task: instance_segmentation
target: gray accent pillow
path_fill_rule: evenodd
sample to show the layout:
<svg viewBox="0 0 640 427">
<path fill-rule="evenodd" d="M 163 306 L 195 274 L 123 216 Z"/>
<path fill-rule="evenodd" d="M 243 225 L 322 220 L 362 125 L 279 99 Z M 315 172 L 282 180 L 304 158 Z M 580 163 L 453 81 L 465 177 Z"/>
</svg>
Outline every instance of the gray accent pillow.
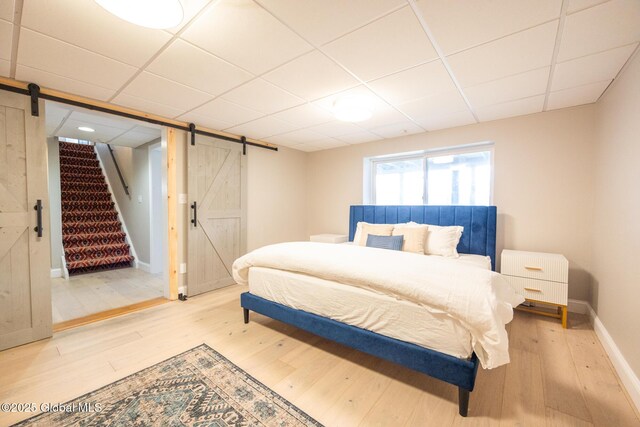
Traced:
<svg viewBox="0 0 640 427">
<path fill-rule="evenodd" d="M 367 238 L 366 245 L 368 247 L 373 247 L 377 248 L 395 250 L 399 251 L 403 249 L 402 248 L 404 237 L 403 235 L 391 236 L 381 236 L 377 235 L 369 234 Z"/>
</svg>

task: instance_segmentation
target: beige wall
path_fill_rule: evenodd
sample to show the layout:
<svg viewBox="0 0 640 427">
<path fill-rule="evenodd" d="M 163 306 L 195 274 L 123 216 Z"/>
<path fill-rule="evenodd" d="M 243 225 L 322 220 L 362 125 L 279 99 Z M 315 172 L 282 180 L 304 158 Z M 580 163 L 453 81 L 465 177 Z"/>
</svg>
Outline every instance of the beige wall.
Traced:
<svg viewBox="0 0 640 427">
<path fill-rule="evenodd" d="M 253 147 L 248 147 L 248 204 L 247 227 L 247 249 L 252 250 L 265 245 L 285 241 L 308 240 L 306 199 L 307 185 L 307 153 L 282 147 L 277 152 Z"/>
<path fill-rule="evenodd" d="M 129 196 L 125 193 L 106 144 L 96 144 L 96 150 L 102 161 L 115 198 L 127 229 L 129 237 L 135 249 L 138 261 L 146 264 L 150 263 L 150 236 L 149 211 L 150 207 L 149 168 L 149 156 L 148 151 L 149 145 L 157 143 L 159 139 L 135 148 L 112 146 L 114 154 L 126 183 L 129 188 Z"/>
<path fill-rule="evenodd" d="M 593 304 L 598 316 L 637 376 L 640 376 L 640 313 L 637 305 L 640 298 L 640 263 L 638 259 L 640 252 L 640 191 L 637 186 L 640 181 L 640 168 L 638 164 L 640 157 L 640 55 L 636 55 L 625 71 L 597 104 L 597 124 L 595 182 L 595 205 L 593 231 L 593 259 L 594 291 Z"/>
<path fill-rule="evenodd" d="M 309 233 L 348 233 L 348 209 L 350 205 L 362 203 L 363 191 L 363 157 L 442 147 L 448 147 L 492 140 L 495 144 L 494 192 L 493 201 L 498 208 L 497 254 L 504 248 L 562 253 L 570 260 L 570 298 L 586 300 L 590 298 L 590 277 L 589 273 L 593 199 L 594 105 L 519 117 L 416 135 L 311 153 L 309 157 L 308 211 Z"/>
</svg>

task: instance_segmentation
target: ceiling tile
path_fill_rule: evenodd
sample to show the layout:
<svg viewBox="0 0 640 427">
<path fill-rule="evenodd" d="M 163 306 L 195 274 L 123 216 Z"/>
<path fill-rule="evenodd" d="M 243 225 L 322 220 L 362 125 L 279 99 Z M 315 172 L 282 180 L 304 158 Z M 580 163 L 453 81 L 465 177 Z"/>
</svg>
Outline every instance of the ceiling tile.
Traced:
<svg viewBox="0 0 640 427">
<path fill-rule="evenodd" d="M 317 100 L 312 103 L 314 105 L 320 107 L 333 114 L 334 104 L 339 98 L 349 98 L 354 97 L 360 99 L 364 103 L 368 104 L 375 115 L 376 110 L 383 109 L 389 106 L 374 93 L 365 86 L 361 85 Z"/>
<path fill-rule="evenodd" d="M 257 0 L 263 6 L 308 40 L 317 45 L 321 45 L 357 28 L 377 18 L 385 15 L 405 4 L 405 0 L 324 0 L 320 1 L 314 0 Z"/>
<path fill-rule="evenodd" d="M 438 43 L 446 55 L 470 48 L 538 25 L 559 18 L 562 4 L 562 0 L 546 0 L 524 1 L 503 0 L 454 2 L 447 0 L 418 0 L 417 4 L 426 22 Z"/>
<path fill-rule="evenodd" d="M 292 148 L 301 151 L 307 152 L 311 152 L 320 151 L 321 149 L 322 148 L 318 148 L 315 144 L 307 143 L 303 143 L 305 144 L 297 144 L 290 147 Z"/>
<path fill-rule="evenodd" d="M 567 13 L 568 14 L 574 13 L 581 10 L 591 7 L 604 2 L 608 1 L 610 0 L 565 0 L 568 2 Z"/>
<path fill-rule="evenodd" d="M 472 124 L 476 123 L 476 120 L 470 111 L 467 109 L 453 113 L 427 116 L 417 122 L 417 123 L 428 131 L 432 131 L 440 129 L 450 128 Z"/>
<path fill-rule="evenodd" d="M 23 28 L 28 28 L 119 61 L 139 67 L 146 63 L 172 36 L 165 31 L 146 28 L 127 22 L 106 11 L 94 1 L 78 0 L 53 1 L 43 0 L 30 0 L 24 2 L 21 24 Z"/>
<path fill-rule="evenodd" d="M 152 141 L 155 139 L 160 138 L 161 134 L 160 130 L 138 127 L 133 129 L 109 141 L 110 144 L 120 146 L 124 146 L 132 148 L 136 148 L 142 145 Z"/>
<path fill-rule="evenodd" d="M 296 130 L 296 127 L 284 121 L 268 116 L 224 130 L 239 135 L 244 135 L 250 138 L 259 139 Z"/>
<path fill-rule="evenodd" d="M 45 112 L 46 110 L 45 118 L 46 130 L 47 136 L 53 136 L 55 130 L 59 127 L 62 122 L 67 116 L 71 114 L 72 110 L 61 104 L 49 101 L 45 101 Z"/>
<path fill-rule="evenodd" d="M 222 0 L 211 7 L 192 24 L 186 30 L 181 37 L 226 60 L 255 74 L 259 74 L 276 67 L 312 49 L 310 45 L 262 8 L 250 0 Z"/>
<path fill-rule="evenodd" d="M 304 100 L 288 93 L 266 81 L 261 79 L 256 79 L 223 95 L 222 98 L 235 103 L 266 114 L 272 113 L 298 105 L 304 102 Z"/>
<path fill-rule="evenodd" d="M 175 34 L 194 18 L 199 13 L 206 7 L 215 0 L 180 0 L 183 8 L 184 17 L 181 23 L 177 26 L 168 30 L 170 33 Z"/>
<path fill-rule="evenodd" d="M 22 28 L 20 34 L 20 45 L 17 62 L 22 65 L 50 72 L 57 75 L 86 83 L 92 84 L 110 89 L 119 89 L 137 70 L 133 67 L 61 41 Z"/>
<path fill-rule="evenodd" d="M 555 91 L 567 88 L 615 78 L 620 70 L 624 65 L 636 48 L 638 44 L 633 44 L 587 56 L 557 64 L 555 68 L 551 90 Z"/>
<path fill-rule="evenodd" d="M 8 21 L 13 22 L 14 16 L 14 0 L 4 0 L 0 2 L 0 19 L 3 19 Z"/>
<path fill-rule="evenodd" d="M 549 76 L 550 67 L 545 67 L 539 69 L 519 74 L 482 84 L 465 88 L 464 92 L 473 108 L 477 108 L 541 94 L 545 94 Z"/>
<path fill-rule="evenodd" d="M 466 103 L 460 94 L 457 90 L 443 93 L 428 97 L 422 98 L 398 105 L 399 109 L 412 118 L 417 121 L 433 116 L 445 115 L 450 114 L 468 109 Z"/>
<path fill-rule="evenodd" d="M 123 91 L 124 94 L 133 96 L 169 106 L 185 111 L 196 107 L 206 102 L 212 98 L 210 95 L 164 78 L 147 72 L 143 72 L 134 79 Z"/>
<path fill-rule="evenodd" d="M 0 59 L 0 75 L 4 76 L 9 77 L 10 73 L 10 61 Z"/>
<path fill-rule="evenodd" d="M 205 117 L 210 117 L 210 121 L 221 121 L 231 123 L 228 127 L 254 120 L 264 115 L 263 113 L 232 103 L 221 98 L 218 98 L 192 111 L 192 113 Z"/>
<path fill-rule="evenodd" d="M 196 126 L 201 127 L 205 127 L 209 128 L 213 130 L 220 130 L 232 127 L 235 123 L 227 121 L 221 120 L 214 116 L 208 115 L 199 114 L 192 111 L 178 117 L 177 119 L 187 122 L 196 124 Z"/>
<path fill-rule="evenodd" d="M 148 66 L 146 70 L 166 78 L 213 95 L 218 95 L 239 85 L 253 78 L 254 76 L 231 64 L 218 58 L 211 54 L 182 40 L 176 40 Z"/>
<path fill-rule="evenodd" d="M 305 143 L 295 146 L 296 149 L 304 151 L 316 151 L 344 147 L 348 146 L 349 144 L 332 138 L 328 138 L 323 140 L 307 143 Z"/>
<path fill-rule="evenodd" d="M 335 138 L 348 144 L 357 144 L 362 143 L 369 142 L 382 139 L 380 136 L 375 134 L 368 131 L 363 131 L 355 133 L 341 136 Z"/>
<path fill-rule="evenodd" d="M 480 121 L 482 122 L 535 113 L 541 112 L 543 109 L 545 95 L 539 95 L 536 96 L 498 104 L 476 109 L 476 113 Z"/>
<path fill-rule="evenodd" d="M 75 120 L 71 116 L 58 131 L 56 136 L 92 140 L 90 141 L 106 142 L 120 135 L 124 132 L 126 132 L 121 129 L 94 123 L 84 120 Z M 96 132 L 83 132 L 77 128 L 82 126 L 87 126 L 93 128 Z"/>
<path fill-rule="evenodd" d="M 363 132 L 363 129 L 352 123 L 335 120 L 334 121 L 318 125 L 308 128 L 310 130 L 318 133 L 324 136 L 329 137 L 338 137 L 351 134 Z"/>
<path fill-rule="evenodd" d="M 554 48 L 558 21 L 555 21 L 482 45 L 448 57 L 449 63 L 456 77 L 462 86 L 466 87 L 550 65 Z"/>
<path fill-rule="evenodd" d="M 360 83 L 334 62 L 319 51 L 315 50 L 300 57 L 262 76 L 266 80 L 307 100 L 312 100 L 332 94 L 357 85 Z"/>
<path fill-rule="evenodd" d="M 16 79 L 31 82 L 36 82 L 43 87 L 55 89 L 60 91 L 78 95 L 103 101 L 110 99 L 115 93 L 116 89 L 110 89 L 94 85 L 65 77 L 60 76 L 44 71 L 18 64 L 16 68 Z"/>
<path fill-rule="evenodd" d="M 549 93 L 547 105 L 547 110 L 551 110 L 556 109 L 592 103 L 595 103 L 612 81 L 607 79 L 607 81 L 599 82 L 571 88 Z"/>
<path fill-rule="evenodd" d="M 386 125 L 379 127 L 372 128 L 370 131 L 384 138 L 392 138 L 414 134 L 419 133 L 423 133 L 425 130 L 410 121 L 406 121 L 397 123 Z"/>
<path fill-rule="evenodd" d="M 171 118 L 175 117 L 184 113 L 184 110 L 178 109 L 172 106 L 162 104 L 144 99 L 124 93 L 121 93 L 110 102 L 116 103 L 115 104 L 127 107 L 143 112 L 155 114 L 166 117 Z"/>
<path fill-rule="evenodd" d="M 369 85 L 377 94 L 392 104 L 403 103 L 415 99 L 433 95 L 443 92 L 455 90 L 456 88 L 441 60 L 438 60 L 425 64 L 370 82 Z"/>
<path fill-rule="evenodd" d="M 7 21 L 0 20 L 0 59 L 11 60 L 12 41 L 13 29 L 13 24 Z"/>
<path fill-rule="evenodd" d="M 74 110 L 68 120 L 72 120 L 85 123 L 90 126 L 103 126 L 124 131 L 130 130 L 136 126 L 137 121 L 112 115 L 89 112 L 85 112 L 85 110 Z"/>
<path fill-rule="evenodd" d="M 309 129 L 302 129 L 270 137 L 265 139 L 265 141 L 280 144 L 299 144 L 301 143 L 317 141 L 328 138 L 322 134 Z"/>
<path fill-rule="evenodd" d="M 272 116 L 288 122 L 291 124 L 302 127 L 306 127 L 322 123 L 325 123 L 334 119 L 333 115 L 324 109 L 308 103 L 282 111 L 275 114 Z"/>
<path fill-rule="evenodd" d="M 640 41 L 640 0 L 613 0 L 568 16 L 565 22 L 558 58 L 559 62 Z"/>
<path fill-rule="evenodd" d="M 415 15 L 410 7 L 406 7 L 342 37 L 324 46 L 323 50 L 360 78 L 366 81 L 390 74 L 437 58 L 438 56 Z"/>
</svg>

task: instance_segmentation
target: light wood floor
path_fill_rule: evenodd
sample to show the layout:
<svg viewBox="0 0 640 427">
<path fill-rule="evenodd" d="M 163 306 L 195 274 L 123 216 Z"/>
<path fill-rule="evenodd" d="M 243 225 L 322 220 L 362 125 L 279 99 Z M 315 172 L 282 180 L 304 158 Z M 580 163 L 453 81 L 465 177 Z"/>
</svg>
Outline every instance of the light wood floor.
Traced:
<svg viewBox="0 0 640 427">
<path fill-rule="evenodd" d="M 105 385 L 202 343 L 206 343 L 327 426 L 459 426 L 521 425 L 540 426 L 639 426 L 640 421 L 622 389 L 609 361 L 584 316 L 570 315 L 570 330 L 563 330 L 557 321 L 519 312 L 510 326 L 512 364 L 491 371 L 479 370 L 476 389 L 472 394 L 468 419 L 457 415 L 457 391 L 455 387 L 398 366 L 347 348 L 253 313 L 250 324 L 244 326 L 238 296 L 243 287 L 233 286 L 181 302 L 172 302 L 139 312 L 58 333 L 51 339 L 0 352 L 0 402 L 63 402 Z M 0 413 L 0 426 L 26 418 L 26 414 Z"/>
<path fill-rule="evenodd" d="M 60 278 L 51 279 L 53 323 L 58 323 L 87 316 L 92 314 L 149 300 L 163 296 L 164 281 L 161 275 L 154 275 L 135 268 L 125 268 L 100 272 L 72 276 L 67 280 Z"/>
</svg>

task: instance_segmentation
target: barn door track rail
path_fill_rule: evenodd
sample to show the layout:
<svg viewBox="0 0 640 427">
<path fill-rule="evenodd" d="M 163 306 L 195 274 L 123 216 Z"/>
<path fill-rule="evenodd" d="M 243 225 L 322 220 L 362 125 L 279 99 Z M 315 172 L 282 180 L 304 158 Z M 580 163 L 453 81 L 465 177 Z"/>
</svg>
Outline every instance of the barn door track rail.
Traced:
<svg viewBox="0 0 640 427">
<path fill-rule="evenodd" d="M 195 145 L 195 134 L 242 144 L 245 156 L 247 146 L 253 146 L 278 152 L 278 147 L 272 144 L 224 132 L 217 131 L 202 127 L 198 128 L 195 124 L 180 121 L 142 112 L 135 110 L 81 97 L 50 89 L 42 88 L 34 83 L 26 83 L 11 79 L 0 77 L 0 89 L 29 96 L 31 100 L 31 112 L 33 116 L 40 116 L 38 100 L 43 99 L 115 115 L 181 130 L 189 132 L 191 137 L 190 141 L 191 145 Z"/>
</svg>

